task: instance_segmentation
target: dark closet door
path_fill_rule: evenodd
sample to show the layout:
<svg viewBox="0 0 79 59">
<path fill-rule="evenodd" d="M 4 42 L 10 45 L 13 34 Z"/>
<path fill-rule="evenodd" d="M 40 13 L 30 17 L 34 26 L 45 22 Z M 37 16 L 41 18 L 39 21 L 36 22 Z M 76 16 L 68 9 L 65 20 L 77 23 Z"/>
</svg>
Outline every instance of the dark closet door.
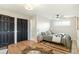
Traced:
<svg viewBox="0 0 79 59">
<path fill-rule="evenodd" d="M 21 26 L 22 20 L 21 19 L 17 19 L 17 39 L 18 43 L 20 41 L 22 41 L 22 37 L 21 34 L 22 36 L 21 31 Z"/>
<path fill-rule="evenodd" d="M 2 46 L 7 46 L 8 45 L 8 41 L 7 34 L 5 31 L 3 34 L 2 32 Z"/>
<path fill-rule="evenodd" d="M 1 47 L 2 39 L 1 41 L 2 36 L 0 31 L 0 45 Z"/>
<path fill-rule="evenodd" d="M 28 34 L 28 24 L 27 20 L 23 20 L 23 39 L 26 40 L 28 35 L 27 32 Z"/>
<path fill-rule="evenodd" d="M 1 39 L 2 43 L 1 41 L 2 46 L 8 45 L 8 41 L 7 34 L 8 28 L 7 30 L 8 26 L 7 24 L 8 22 L 7 23 L 8 17 L 6 16 L 2 16 L 2 31 L 0 32 L 2 32 L 1 36 L 3 37 Z"/>
<path fill-rule="evenodd" d="M 3 36 L 1 31 L 0 34 L 0 48 L 2 45 L 2 36 Z"/>
<path fill-rule="evenodd" d="M 15 43 L 14 42 L 14 18 L 13 17 L 9 17 L 10 21 L 9 19 L 9 26 L 8 30 L 9 30 L 8 36 L 9 40 L 9 44 Z"/>
<path fill-rule="evenodd" d="M 18 18 L 17 21 L 17 41 L 21 41 L 29 39 L 28 38 L 28 20 L 24 19 L 22 19 Z"/>
<path fill-rule="evenodd" d="M 14 18 L 9 16 L 4 15 L 0 15 L 0 46 L 5 46 L 9 44 L 14 43 Z"/>
<path fill-rule="evenodd" d="M 0 46 L 2 46 L 2 16 L 0 14 Z"/>
</svg>

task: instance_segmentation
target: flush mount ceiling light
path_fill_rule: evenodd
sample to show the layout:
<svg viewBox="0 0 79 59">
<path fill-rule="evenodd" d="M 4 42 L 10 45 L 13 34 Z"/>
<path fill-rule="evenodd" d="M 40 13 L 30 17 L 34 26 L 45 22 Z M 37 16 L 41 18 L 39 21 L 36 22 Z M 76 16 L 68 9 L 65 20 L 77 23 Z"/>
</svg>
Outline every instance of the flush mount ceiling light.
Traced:
<svg viewBox="0 0 79 59">
<path fill-rule="evenodd" d="M 39 5 L 36 4 L 25 4 L 25 9 L 28 10 L 32 10 L 37 6 Z"/>
</svg>

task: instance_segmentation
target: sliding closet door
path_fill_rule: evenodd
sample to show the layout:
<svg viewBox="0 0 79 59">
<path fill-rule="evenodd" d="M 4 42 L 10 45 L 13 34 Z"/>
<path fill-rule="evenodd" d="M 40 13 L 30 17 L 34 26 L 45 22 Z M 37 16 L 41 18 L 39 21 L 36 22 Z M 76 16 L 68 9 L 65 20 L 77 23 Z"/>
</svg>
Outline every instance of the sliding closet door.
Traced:
<svg viewBox="0 0 79 59">
<path fill-rule="evenodd" d="M 9 16 L 4 15 L 0 15 L 0 46 L 5 46 L 9 44 L 14 43 L 14 18 Z"/>
<path fill-rule="evenodd" d="M 19 19 L 18 17 L 17 22 L 17 40 L 18 42 L 21 41 L 29 39 L 28 38 L 28 20 L 24 19 Z"/>
</svg>

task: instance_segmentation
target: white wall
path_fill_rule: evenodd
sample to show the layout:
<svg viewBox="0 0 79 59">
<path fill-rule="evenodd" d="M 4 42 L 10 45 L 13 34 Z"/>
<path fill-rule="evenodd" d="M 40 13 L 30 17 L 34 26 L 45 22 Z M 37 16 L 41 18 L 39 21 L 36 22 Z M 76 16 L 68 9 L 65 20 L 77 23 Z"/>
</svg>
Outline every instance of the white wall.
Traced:
<svg viewBox="0 0 79 59">
<path fill-rule="evenodd" d="M 50 21 L 46 18 L 42 16 L 37 16 L 37 35 L 41 33 L 39 32 L 44 32 L 49 30 L 50 25 Z"/>
<path fill-rule="evenodd" d="M 12 11 L 1 9 L 0 10 L 0 14 L 2 14 L 10 16 L 17 18 L 20 17 L 18 18 L 29 19 L 29 16 L 27 16 L 23 14 L 17 13 Z"/>
<path fill-rule="evenodd" d="M 1 9 L 0 10 L 0 14 L 11 16 L 15 18 L 15 43 L 17 43 L 17 18 L 19 18 L 28 19 L 29 21 L 29 16 L 24 15 L 19 13 L 16 13 L 12 11 Z M 28 34 L 28 38 L 29 40 L 29 36 Z M 29 28 L 27 29 L 29 30 Z M 28 27 L 29 27 L 29 26 L 28 25 Z M 30 31 L 28 31 L 28 32 L 29 32 Z"/>
<path fill-rule="evenodd" d="M 33 16 L 32 16 L 28 19 L 30 19 L 30 40 L 32 40 L 36 42 L 37 42 L 37 26 L 39 22 L 41 26 L 41 22 L 45 22 L 45 21 L 48 22 L 48 20 L 46 21 L 46 18 L 36 15 L 35 15 Z"/>
<path fill-rule="evenodd" d="M 30 19 L 30 40 L 36 41 L 37 43 L 37 16 L 32 16 L 28 19 Z"/>
<path fill-rule="evenodd" d="M 70 17 L 70 18 L 63 19 L 64 21 L 70 21 L 71 24 L 70 24 L 70 26 L 54 26 L 54 24 L 53 23 L 51 24 L 51 28 L 53 32 L 55 32 L 55 33 L 67 33 L 71 35 L 72 40 L 76 40 L 77 38 L 76 18 L 75 17 Z M 61 20 L 60 20 L 61 21 Z M 53 22 L 54 22 L 54 21 Z"/>
<path fill-rule="evenodd" d="M 67 33 L 71 35 L 72 40 L 76 40 L 77 38 L 77 30 L 76 25 L 77 27 L 76 22 L 76 18 L 74 17 L 68 17 L 62 20 L 69 21 L 71 22 L 71 25 L 69 26 L 54 26 L 54 21 L 57 21 L 52 19 L 53 20 L 51 20 L 44 17 L 40 17 L 40 15 L 37 20 L 37 26 L 39 22 L 41 26 L 41 22 L 50 22 L 50 30 L 51 28 L 52 32 L 57 33 Z"/>
<path fill-rule="evenodd" d="M 77 30 L 77 46 L 79 49 L 79 30 Z"/>
<path fill-rule="evenodd" d="M 77 46 L 79 49 L 79 17 L 77 17 Z"/>
</svg>

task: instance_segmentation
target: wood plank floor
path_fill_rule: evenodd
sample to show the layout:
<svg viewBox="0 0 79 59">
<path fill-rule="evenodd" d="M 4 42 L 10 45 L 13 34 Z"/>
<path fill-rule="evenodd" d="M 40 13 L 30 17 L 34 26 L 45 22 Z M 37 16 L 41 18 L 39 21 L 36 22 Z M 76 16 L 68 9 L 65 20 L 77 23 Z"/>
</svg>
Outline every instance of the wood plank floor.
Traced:
<svg viewBox="0 0 79 59">
<path fill-rule="evenodd" d="M 32 41 L 20 41 L 22 42 L 18 42 L 17 44 L 12 44 L 8 46 L 8 53 L 11 54 L 19 54 L 23 53 L 23 51 L 31 49 L 30 46 L 30 44 L 36 43 Z"/>
<path fill-rule="evenodd" d="M 52 53 L 50 54 L 65 54 L 70 53 L 69 50 L 64 47 L 59 46 L 54 44 L 50 44 L 46 42 L 42 42 L 36 43 L 37 42 L 26 40 L 28 41 L 23 41 L 19 42 L 16 44 L 12 44 L 8 46 L 8 53 L 11 54 L 21 54 L 29 51 L 30 50 L 38 50 L 44 53 L 48 54 Z"/>
</svg>

